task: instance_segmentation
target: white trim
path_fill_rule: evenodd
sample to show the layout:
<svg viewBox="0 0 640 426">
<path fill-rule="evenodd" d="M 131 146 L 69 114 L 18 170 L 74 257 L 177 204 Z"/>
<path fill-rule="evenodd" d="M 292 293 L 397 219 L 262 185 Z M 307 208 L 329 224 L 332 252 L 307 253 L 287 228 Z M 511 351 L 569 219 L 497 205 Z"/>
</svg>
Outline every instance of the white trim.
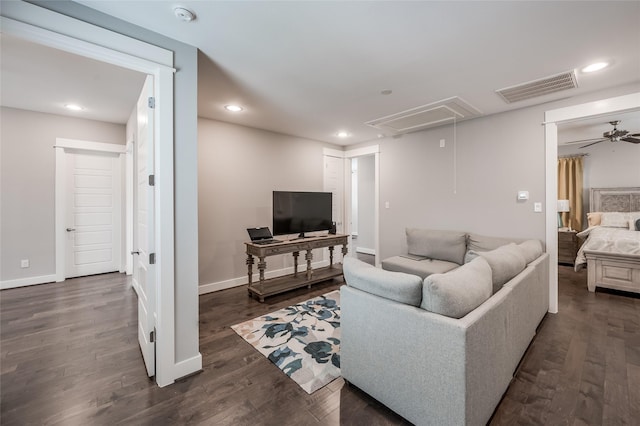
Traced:
<svg viewBox="0 0 640 426">
<path fill-rule="evenodd" d="M 550 256 L 549 281 L 549 312 L 558 313 L 558 284 L 557 221 L 556 207 L 557 203 L 557 123 L 593 117 L 601 115 L 640 109 L 640 92 L 635 92 L 627 95 L 546 111 L 544 119 L 545 131 L 545 144 L 546 154 L 545 158 L 546 192 L 546 210 L 545 217 L 546 223 L 545 230 L 547 250 Z"/>
<path fill-rule="evenodd" d="M 356 247 L 356 252 L 359 253 L 370 255 L 376 255 L 376 251 L 373 249 L 361 247 Z"/>
<path fill-rule="evenodd" d="M 328 156 L 340 158 L 345 158 L 344 151 L 337 150 L 329 148 L 324 147 L 323 150 L 323 156 Z"/>
<path fill-rule="evenodd" d="M 41 284 L 56 282 L 57 278 L 55 274 L 50 274 L 52 275 L 47 275 L 21 278 L 10 280 L 0 281 L 0 290 L 22 287 Z"/>
<path fill-rule="evenodd" d="M 58 48 L 65 43 L 70 51 L 79 55 L 103 61 L 106 57 L 118 61 L 118 55 L 112 55 L 114 51 L 120 52 L 134 56 L 142 61 L 150 61 L 160 65 L 171 67 L 173 63 L 173 55 L 170 51 L 97 26 L 24 2 L 2 2 L 2 18 L 0 22 L 3 31 L 38 44 Z M 82 40 L 81 45 L 76 42 Z"/>
<path fill-rule="evenodd" d="M 199 285 L 198 294 L 200 295 L 227 289 L 245 285 L 247 285 L 247 276 L 240 277 L 222 281 Z M 293 267 L 289 267 L 270 271 L 265 271 L 265 279 L 280 277 L 288 274 L 292 274 L 294 271 Z M 330 262 L 327 260 L 323 260 L 312 263 L 312 268 L 318 268 L 328 266 Z M 255 284 L 259 279 L 259 273 L 253 273 L 252 280 Z"/>
<path fill-rule="evenodd" d="M 133 256 L 131 253 L 133 250 L 133 228 L 134 188 L 134 141 L 128 141 L 126 145 L 125 162 L 124 171 L 125 169 L 125 221 L 125 235 L 124 242 L 125 240 L 124 262 L 126 275 L 132 275 L 133 269 Z M 137 294 L 137 288 L 135 288 L 136 292 Z"/>
<path fill-rule="evenodd" d="M 163 68 L 154 72 L 154 93 L 156 93 L 156 113 L 154 119 L 154 151 L 156 158 L 154 166 L 156 179 L 155 202 L 155 217 L 156 281 L 157 285 L 156 298 L 156 312 L 157 316 L 156 329 L 157 336 L 156 349 L 156 382 L 161 387 L 171 384 L 180 376 L 175 371 L 175 295 L 174 212 L 174 142 L 173 138 L 174 126 L 173 72 Z M 159 86 L 170 90 L 158 91 Z"/>
<path fill-rule="evenodd" d="M 60 138 L 56 138 L 56 144 L 53 148 L 65 148 L 78 150 L 82 150 L 103 152 L 123 154 L 127 153 L 127 146 L 125 145 L 114 144 L 71 139 Z"/>
<path fill-rule="evenodd" d="M 344 157 L 349 158 L 363 156 L 376 154 L 380 153 L 379 146 L 378 144 L 370 146 L 348 150 L 344 152 Z"/>
<path fill-rule="evenodd" d="M 345 158 L 352 159 L 350 158 L 372 155 L 374 155 L 375 170 L 374 183 L 374 201 L 375 205 L 374 212 L 374 227 L 375 231 L 374 240 L 374 249 L 375 253 L 380 253 L 380 167 L 380 149 L 378 144 L 369 146 L 345 151 Z M 345 200 L 348 200 L 348 208 L 345 209 L 345 213 L 351 214 L 351 179 L 345 179 L 346 195 Z M 375 262 L 377 267 L 381 265 L 381 261 L 380 256 L 376 256 Z M 351 161 L 349 161 L 346 167 L 350 177 L 351 169 Z M 348 234 L 350 229 L 344 231 Z"/>
<path fill-rule="evenodd" d="M 202 356 L 199 352 L 197 356 L 178 362 L 174 365 L 173 372 L 176 375 L 175 380 L 179 379 L 186 376 L 190 375 L 201 370 L 202 368 Z"/>
</svg>

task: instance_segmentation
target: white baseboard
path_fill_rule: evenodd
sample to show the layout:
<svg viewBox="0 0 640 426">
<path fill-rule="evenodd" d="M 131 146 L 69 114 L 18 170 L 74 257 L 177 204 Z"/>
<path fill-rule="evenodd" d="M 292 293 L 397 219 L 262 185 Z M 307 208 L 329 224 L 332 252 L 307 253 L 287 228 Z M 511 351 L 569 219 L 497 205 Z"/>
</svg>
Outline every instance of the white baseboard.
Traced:
<svg viewBox="0 0 640 426">
<path fill-rule="evenodd" d="M 231 279 L 207 284 L 201 284 L 199 287 L 199 295 L 227 289 L 247 284 L 247 276 L 240 277 Z M 269 271 L 265 271 L 265 279 L 274 278 L 293 273 L 293 266 L 277 270 Z M 326 260 L 323 260 L 313 263 L 312 264 L 312 268 L 318 268 L 328 266 L 330 261 Z M 257 282 L 259 279 L 259 273 L 254 273 L 252 277 L 252 282 Z M 305 265 L 299 265 L 299 272 L 306 269 Z"/>
<path fill-rule="evenodd" d="M 27 277 L 18 279 L 1 281 L 0 284 L 0 288 L 1 290 L 27 286 L 55 282 L 56 280 L 56 274 L 52 274 L 50 275 L 39 276 L 31 277 Z"/>
<path fill-rule="evenodd" d="M 376 253 L 374 249 L 367 248 L 361 247 L 356 247 L 356 252 L 359 253 L 371 255 L 376 255 Z"/>
<path fill-rule="evenodd" d="M 202 369 L 202 356 L 199 352 L 197 355 L 193 357 L 179 362 L 174 365 L 173 371 L 174 381 L 199 371 Z"/>
</svg>

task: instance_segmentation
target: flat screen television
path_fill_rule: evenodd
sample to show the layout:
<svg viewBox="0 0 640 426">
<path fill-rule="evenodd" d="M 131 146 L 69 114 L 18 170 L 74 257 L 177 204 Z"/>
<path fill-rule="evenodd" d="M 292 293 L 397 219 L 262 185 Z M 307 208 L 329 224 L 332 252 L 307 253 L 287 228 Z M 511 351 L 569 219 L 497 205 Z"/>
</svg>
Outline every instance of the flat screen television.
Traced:
<svg viewBox="0 0 640 426">
<path fill-rule="evenodd" d="M 303 192 L 281 191 L 273 191 L 273 235 L 299 234 L 299 238 L 305 238 L 305 232 L 321 231 L 331 229 L 332 221 L 332 194 L 329 192 Z"/>
</svg>

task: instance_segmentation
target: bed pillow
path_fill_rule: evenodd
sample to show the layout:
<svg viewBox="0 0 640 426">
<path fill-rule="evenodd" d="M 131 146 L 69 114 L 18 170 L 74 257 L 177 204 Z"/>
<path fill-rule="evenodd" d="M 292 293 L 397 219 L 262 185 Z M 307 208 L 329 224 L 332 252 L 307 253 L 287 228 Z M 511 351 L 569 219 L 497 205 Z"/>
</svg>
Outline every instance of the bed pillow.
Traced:
<svg viewBox="0 0 640 426">
<path fill-rule="evenodd" d="M 433 274 L 425 278 L 422 290 L 422 301 L 420 307 L 425 310 L 452 318 L 461 318 L 479 306 L 492 295 L 492 271 L 487 261 L 482 258 L 478 258 L 452 271 L 442 274 Z"/>
<path fill-rule="evenodd" d="M 587 214 L 588 227 L 597 226 L 601 224 L 602 213 L 600 212 L 591 212 Z"/>
<path fill-rule="evenodd" d="M 629 213 L 619 212 L 604 212 L 602 214 L 601 225 L 605 227 L 628 228 L 628 222 L 630 217 Z"/>
</svg>

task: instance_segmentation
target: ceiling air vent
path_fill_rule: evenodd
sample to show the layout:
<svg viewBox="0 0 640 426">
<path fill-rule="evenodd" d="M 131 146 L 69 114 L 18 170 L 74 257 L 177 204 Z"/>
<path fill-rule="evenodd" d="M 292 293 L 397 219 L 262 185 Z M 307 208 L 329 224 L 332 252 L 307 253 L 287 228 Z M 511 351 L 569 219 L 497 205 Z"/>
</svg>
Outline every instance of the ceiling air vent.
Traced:
<svg viewBox="0 0 640 426">
<path fill-rule="evenodd" d="M 366 122 L 366 124 L 389 134 L 396 135 L 421 130 L 432 127 L 448 124 L 455 120 L 458 121 L 475 117 L 481 115 L 481 112 L 459 97 L 454 97 L 414 108 L 398 113 Z"/>
<path fill-rule="evenodd" d="M 511 103 L 528 99 L 578 87 L 575 71 L 571 70 L 566 72 L 529 82 L 497 90 L 496 91 L 507 103 Z"/>
</svg>

